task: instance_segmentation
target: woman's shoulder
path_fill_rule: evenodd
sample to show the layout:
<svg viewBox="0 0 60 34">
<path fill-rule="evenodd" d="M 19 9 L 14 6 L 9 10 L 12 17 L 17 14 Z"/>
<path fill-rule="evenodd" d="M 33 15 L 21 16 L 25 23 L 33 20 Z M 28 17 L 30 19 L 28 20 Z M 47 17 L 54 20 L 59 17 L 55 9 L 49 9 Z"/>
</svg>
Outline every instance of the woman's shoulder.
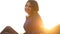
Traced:
<svg viewBox="0 0 60 34">
<path fill-rule="evenodd" d="M 34 19 L 41 18 L 39 14 L 35 14 L 33 17 Z"/>
</svg>

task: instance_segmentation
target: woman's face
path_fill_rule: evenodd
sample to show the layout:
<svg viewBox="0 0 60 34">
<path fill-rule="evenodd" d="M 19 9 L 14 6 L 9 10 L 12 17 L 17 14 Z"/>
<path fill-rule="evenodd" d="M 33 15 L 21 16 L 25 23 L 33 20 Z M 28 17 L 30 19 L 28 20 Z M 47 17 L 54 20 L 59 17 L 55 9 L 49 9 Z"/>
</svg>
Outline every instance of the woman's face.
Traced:
<svg viewBox="0 0 60 34">
<path fill-rule="evenodd" d="M 31 12 L 32 11 L 30 2 L 27 2 L 25 6 L 25 10 L 29 15 Z"/>
</svg>

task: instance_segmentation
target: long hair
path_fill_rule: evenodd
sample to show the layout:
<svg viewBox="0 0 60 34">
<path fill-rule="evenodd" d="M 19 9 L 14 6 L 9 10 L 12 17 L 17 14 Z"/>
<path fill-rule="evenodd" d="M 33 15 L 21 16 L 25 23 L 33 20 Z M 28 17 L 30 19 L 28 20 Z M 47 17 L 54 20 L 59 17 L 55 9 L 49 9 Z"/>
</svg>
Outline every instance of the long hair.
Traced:
<svg viewBox="0 0 60 34">
<path fill-rule="evenodd" d="M 32 11 L 31 13 L 36 13 L 40 10 L 39 9 L 37 1 L 33 0 L 28 0 L 27 3 L 30 2 Z"/>
</svg>

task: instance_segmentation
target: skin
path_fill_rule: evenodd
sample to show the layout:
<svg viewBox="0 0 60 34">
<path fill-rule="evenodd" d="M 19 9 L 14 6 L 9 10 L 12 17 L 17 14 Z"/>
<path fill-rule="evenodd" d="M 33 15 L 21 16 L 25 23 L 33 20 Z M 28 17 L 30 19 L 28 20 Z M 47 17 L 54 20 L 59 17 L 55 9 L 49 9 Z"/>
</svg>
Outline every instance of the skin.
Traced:
<svg viewBox="0 0 60 34">
<path fill-rule="evenodd" d="M 29 14 L 27 15 L 31 15 L 31 11 L 32 11 L 30 2 L 27 2 L 25 6 L 25 11 Z"/>
</svg>

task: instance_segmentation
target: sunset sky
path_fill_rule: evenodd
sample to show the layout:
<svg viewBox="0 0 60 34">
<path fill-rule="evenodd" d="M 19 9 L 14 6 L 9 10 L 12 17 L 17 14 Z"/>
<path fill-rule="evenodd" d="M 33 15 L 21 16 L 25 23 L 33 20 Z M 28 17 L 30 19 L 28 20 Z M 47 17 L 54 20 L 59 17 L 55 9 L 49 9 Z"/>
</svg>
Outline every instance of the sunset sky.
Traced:
<svg viewBox="0 0 60 34">
<path fill-rule="evenodd" d="M 24 9 L 25 5 L 27 1 L 28 0 L 0 0 L 0 32 L 7 26 L 9 25 L 10 26 L 19 33 L 24 33 L 25 32 L 23 28 L 23 26 L 25 22 L 26 18 L 25 20 L 26 14 L 26 13 Z M 44 24 L 44 28 L 51 29 L 55 26 L 59 24 L 60 24 L 60 0 L 35 0 L 38 2 L 39 6 L 39 13 L 42 18 Z"/>
</svg>

